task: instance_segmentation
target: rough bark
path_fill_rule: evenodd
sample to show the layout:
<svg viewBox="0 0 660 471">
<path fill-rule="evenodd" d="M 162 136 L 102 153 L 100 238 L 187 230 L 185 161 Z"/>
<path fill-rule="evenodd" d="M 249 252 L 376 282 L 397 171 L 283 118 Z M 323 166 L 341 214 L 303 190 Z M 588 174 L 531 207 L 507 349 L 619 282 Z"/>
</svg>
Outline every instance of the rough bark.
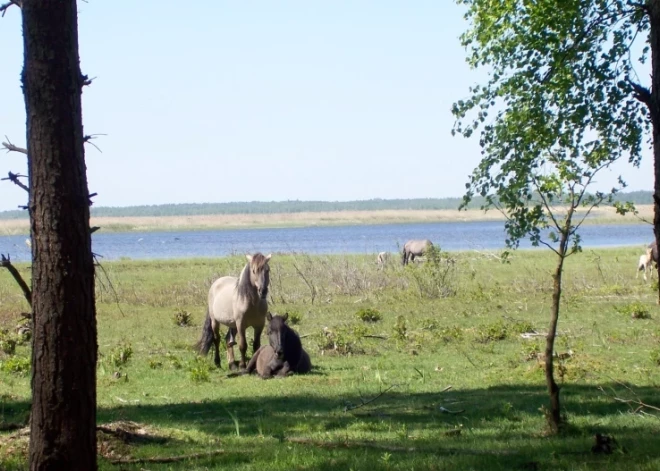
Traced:
<svg viewBox="0 0 660 471">
<path fill-rule="evenodd" d="M 82 75 L 79 64 L 76 0 L 22 0 L 24 47 L 23 87 L 26 107 L 32 250 L 33 319 L 32 390 L 29 459 L 31 470 L 96 470 L 96 406 L 95 373 L 97 349 L 94 292 L 94 272 L 89 224 L 88 192 L 84 156 L 81 102 Z"/>
</svg>

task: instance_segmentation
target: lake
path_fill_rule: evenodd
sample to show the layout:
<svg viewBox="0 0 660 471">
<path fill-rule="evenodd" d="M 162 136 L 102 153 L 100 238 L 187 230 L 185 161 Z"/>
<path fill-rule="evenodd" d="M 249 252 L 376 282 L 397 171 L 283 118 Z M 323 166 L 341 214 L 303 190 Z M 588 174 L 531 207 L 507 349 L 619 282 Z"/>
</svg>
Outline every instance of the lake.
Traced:
<svg viewBox="0 0 660 471">
<path fill-rule="evenodd" d="M 375 253 L 382 251 L 396 252 L 410 238 L 428 238 L 446 251 L 479 250 L 496 250 L 505 248 L 505 235 L 503 222 L 489 221 L 485 222 L 460 222 L 368 225 L 253 229 L 208 230 L 202 231 L 105 233 L 101 230 L 93 235 L 93 251 L 105 260 L 114 260 L 122 258 L 139 259 L 162 259 L 204 257 L 215 257 L 260 251 L 264 253 L 291 252 L 303 252 L 312 254 Z M 653 240 L 652 226 L 645 224 L 625 224 L 600 225 L 594 224 L 581 227 L 580 232 L 583 248 L 626 246 L 636 245 L 641 248 Z M 13 261 L 30 261 L 30 250 L 25 241 L 27 236 L 0 236 L 0 253 L 10 254 Z M 520 244 L 525 248 L 532 247 L 527 240 Z"/>
</svg>

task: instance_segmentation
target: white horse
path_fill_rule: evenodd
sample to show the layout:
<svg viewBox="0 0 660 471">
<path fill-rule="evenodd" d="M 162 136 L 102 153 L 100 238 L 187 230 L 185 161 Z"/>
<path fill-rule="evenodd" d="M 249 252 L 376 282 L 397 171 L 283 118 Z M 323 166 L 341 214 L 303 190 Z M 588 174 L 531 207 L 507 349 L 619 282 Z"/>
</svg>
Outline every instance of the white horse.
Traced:
<svg viewBox="0 0 660 471">
<path fill-rule="evenodd" d="M 388 261 L 390 258 L 390 253 L 386 252 L 379 252 L 377 258 L 377 263 L 380 268 L 384 267 L 384 266 Z"/>
<path fill-rule="evenodd" d="M 638 263 L 636 278 L 638 278 L 639 272 L 642 271 L 644 272 L 643 277 L 646 282 L 647 278 L 647 271 L 650 271 L 652 278 L 653 276 L 653 249 L 654 248 L 650 247 L 646 249 L 646 253 L 640 256 Z"/>
<path fill-rule="evenodd" d="M 234 343 L 234 333 L 238 338 L 238 344 L 241 355 L 240 368 L 246 368 L 246 329 L 251 326 L 254 330 L 253 353 L 260 348 L 260 338 L 265 324 L 268 307 L 267 299 L 269 283 L 269 262 L 271 255 L 265 256 L 259 252 L 252 256 L 246 255 L 248 261 L 238 278 L 230 276 L 221 277 L 214 282 L 209 290 L 207 314 L 201 338 L 197 344 L 200 354 L 206 355 L 213 343 L 215 347 L 214 363 L 220 368 L 219 343 L 219 328 L 220 324 L 227 326 L 228 330 L 226 337 L 227 343 L 227 357 L 230 369 L 235 368 L 233 347 Z"/>
</svg>

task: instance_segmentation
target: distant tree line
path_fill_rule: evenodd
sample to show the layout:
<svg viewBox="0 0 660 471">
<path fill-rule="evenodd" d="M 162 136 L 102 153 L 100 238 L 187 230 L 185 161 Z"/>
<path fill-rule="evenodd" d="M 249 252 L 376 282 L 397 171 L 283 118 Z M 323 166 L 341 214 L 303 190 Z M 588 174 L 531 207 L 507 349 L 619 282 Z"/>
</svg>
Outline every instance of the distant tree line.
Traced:
<svg viewBox="0 0 660 471">
<path fill-rule="evenodd" d="M 92 217 L 141 217 L 174 216 L 212 215 L 231 214 L 259 214 L 349 211 L 404 210 L 436 210 L 457 209 L 462 201 L 462 197 L 450 198 L 388 199 L 376 199 L 339 202 L 319 201 L 303 201 L 297 200 L 262 202 L 257 201 L 247 202 L 175 204 L 131 206 L 127 207 L 92 207 L 91 212 Z M 615 200 L 623 202 L 631 202 L 635 204 L 653 204 L 651 191 L 635 191 L 626 193 L 620 193 Z M 0 219 L 27 219 L 27 212 L 19 210 L 0 212 Z M 478 209 L 486 202 L 480 197 L 475 197 L 470 203 L 469 208 Z"/>
</svg>

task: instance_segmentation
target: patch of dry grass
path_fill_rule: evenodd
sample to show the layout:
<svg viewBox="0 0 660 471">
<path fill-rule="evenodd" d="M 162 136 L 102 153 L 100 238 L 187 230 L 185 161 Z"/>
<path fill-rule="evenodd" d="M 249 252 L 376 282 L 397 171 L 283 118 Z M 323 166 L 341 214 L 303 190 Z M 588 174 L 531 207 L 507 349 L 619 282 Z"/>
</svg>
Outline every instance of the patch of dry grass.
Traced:
<svg viewBox="0 0 660 471">
<path fill-rule="evenodd" d="M 380 224 L 397 223 L 502 221 L 504 217 L 497 211 L 484 212 L 475 208 L 467 211 L 447 210 L 394 210 L 315 212 L 258 214 L 205 215 L 149 217 L 91 217 L 91 226 L 101 226 L 105 232 L 229 229 L 234 228 L 322 226 L 333 225 Z M 590 221 L 601 223 L 637 223 L 642 218 L 651 222 L 653 218 L 653 205 L 639 205 L 639 218 L 631 215 L 623 216 L 617 215 L 613 207 L 603 207 L 592 211 Z M 25 234 L 29 233 L 29 222 L 25 220 L 0 220 L 0 234 L 6 235 Z"/>
</svg>

